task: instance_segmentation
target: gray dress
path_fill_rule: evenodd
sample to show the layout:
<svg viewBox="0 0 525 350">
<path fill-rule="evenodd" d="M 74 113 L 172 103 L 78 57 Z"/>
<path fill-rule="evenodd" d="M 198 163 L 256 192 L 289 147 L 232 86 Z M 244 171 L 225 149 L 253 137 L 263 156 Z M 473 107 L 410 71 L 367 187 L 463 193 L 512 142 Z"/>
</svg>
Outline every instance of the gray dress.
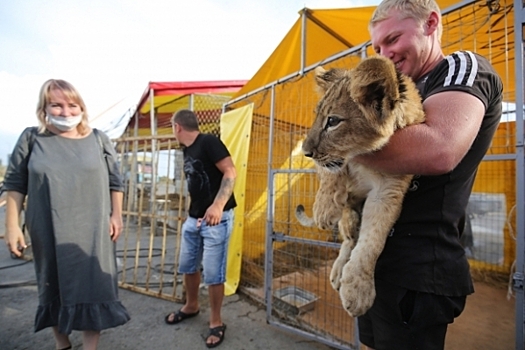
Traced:
<svg viewBox="0 0 525 350">
<path fill-rule="evenodd" d="M 99 131 L 101 143 L 93 133 L 82 139 L 69 139 L 51 133 L 37 134 L 36 128 L 27 128 L 21 135 L 12 154 L 4 182 L 5 190 L 12 190 L 28 195 L 25 218 L 33 249 L 35 270 L 38 284 L 39 304 L 35 320 L 35 332 L 50 326 L 58 326 L 60 333 L 69 334 L 73 330 L 101 330 L 122 325 L 130 319 L 125 308 L 118 299 L 118 292 L 115 247 L 109 236 L 109 221 L 111 210 L 110 190 L 124 191 L 114 149 L 107 135 Z"/>
</svg>

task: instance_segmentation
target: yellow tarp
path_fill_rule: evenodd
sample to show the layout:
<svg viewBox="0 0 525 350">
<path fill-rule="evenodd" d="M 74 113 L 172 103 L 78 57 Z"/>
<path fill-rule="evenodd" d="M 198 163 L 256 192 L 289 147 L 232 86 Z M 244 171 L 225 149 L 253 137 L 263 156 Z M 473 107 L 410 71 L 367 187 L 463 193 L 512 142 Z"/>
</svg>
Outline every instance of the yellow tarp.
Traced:
<svg viewBox="0 0 525 350">
<path fill-rule="evenodd" d="M 231 295 L 235 293 L 240 281 L 244 221 L 246 178 L 249 149 L 249 143 L 251 131 L 253 104 L 250 104 L 244 107 L 222 114 L 220 121 L 221 139 L 229 150 L 236 169 L 237 175 L 234 193 L 236 199 L 237 205 L 234 211 L 234 226 L 230 240 L 228 252 L 227 269 L 227 273 L 225 287 L 225 295 Z"/>
</svg>

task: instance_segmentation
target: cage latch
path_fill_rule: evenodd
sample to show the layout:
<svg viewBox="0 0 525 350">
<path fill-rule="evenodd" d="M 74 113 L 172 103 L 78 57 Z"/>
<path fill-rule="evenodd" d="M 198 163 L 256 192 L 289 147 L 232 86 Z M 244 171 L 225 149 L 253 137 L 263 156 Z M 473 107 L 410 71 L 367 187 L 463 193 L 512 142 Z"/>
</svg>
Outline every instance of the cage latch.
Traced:
<svg viewBox="0 0 525 350">
<path fill-rule="evenodd" d="M 524 275 L 520 272 L 517 272 L 513 274 L 513 287 L 515 290 L 518 289 L 522 290 L 523 288 Z"/>
<path fill-rule="evenodd" d="M 273 232 L 272 236 L 272 240 L 275 242 L 284 242 L 286 241 L 285 236 L 285 234 L 281 232 Z"/>
</svg>

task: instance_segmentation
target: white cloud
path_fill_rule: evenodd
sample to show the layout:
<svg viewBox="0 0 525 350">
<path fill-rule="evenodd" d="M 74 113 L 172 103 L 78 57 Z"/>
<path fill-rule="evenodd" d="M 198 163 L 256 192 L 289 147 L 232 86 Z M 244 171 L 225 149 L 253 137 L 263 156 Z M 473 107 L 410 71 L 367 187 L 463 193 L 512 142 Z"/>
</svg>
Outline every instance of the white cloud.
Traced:
<svg viewBox="0 0 525 350">
<path fill-rule="evenodd" d="M 16 76 L 0 70 L 0 104 L 2 107 L 2 117 L 1 130 L 13 134 L 19 134 L 25 127 L 37 124 L 36 113 L 36 106 L 40 87 L 47 77 L 34 75 Z"/>
<path fill-rule="evenodd" d="M 251 0 L 203 0 L 181 1 L 153 0 L 91 0 L 70 2 L 66 0 L 27 0 L 8 3 L 3 10 L 6 21 L 0 13 L 0 34 L 0 41 L 4 52 L 13 53 L 0 58 L 0 105 L 4 114 L 0 129 L 4 133 L 18 134 L 27 126 L 36 125 L 35 108 L 41 83 L 50 78 L 64 79 L 74 84 L 84 98 L 91 116 L 95 116 L 127 96 L 136 96 L 143 92 L 149 81 L 185 81 L 250 79 L 273 51 L 287 32 L 299 17 L 298 13 L 303 7 L 316 8 L 340 8 L 374 4 L 378 1 L 317 0 L 313 1 Z M 2 22 L 9 23 L 9 29 Z"/>
</svg>

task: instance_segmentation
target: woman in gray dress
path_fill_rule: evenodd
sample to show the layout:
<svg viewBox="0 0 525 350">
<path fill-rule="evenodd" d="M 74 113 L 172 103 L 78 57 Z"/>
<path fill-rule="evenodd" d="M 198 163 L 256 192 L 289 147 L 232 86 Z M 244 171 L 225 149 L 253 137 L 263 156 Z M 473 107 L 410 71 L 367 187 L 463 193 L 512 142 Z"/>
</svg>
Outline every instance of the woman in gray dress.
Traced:
<svg viewBox="0 0 525 350">
<path fill-rule="evenodd" d="M 52 327 L 57 349 L 71 349 L 71 344 L 68 337 L 72 330 L 83 331 L 83 349 L 96 349 L 101 330 L 121 325 L 129 321 L 129 315 L 118 298 L 117 274 L 115 252 L 115 243 L 122 230 L 122 209 L 123 185 L 117 162 L 115 151 L 107 135 L 89 127 L 86 107 L 80 95 L 72 85 L 62 80 L 47 80 L 41 88 L 37 111 L 39 127 L 29 127 L 21 134 L 11 156 L 4 182 L 4 188 L 7 192 L 5 241 L 10 251 L 19 257 L 26 245 L 19 223 L 19 218 L 26 195 L 25 221 L 31 240 L 38 286 L 39 304 L 35 319 L 35 332 L 48 327 Z"/>
</svg>

